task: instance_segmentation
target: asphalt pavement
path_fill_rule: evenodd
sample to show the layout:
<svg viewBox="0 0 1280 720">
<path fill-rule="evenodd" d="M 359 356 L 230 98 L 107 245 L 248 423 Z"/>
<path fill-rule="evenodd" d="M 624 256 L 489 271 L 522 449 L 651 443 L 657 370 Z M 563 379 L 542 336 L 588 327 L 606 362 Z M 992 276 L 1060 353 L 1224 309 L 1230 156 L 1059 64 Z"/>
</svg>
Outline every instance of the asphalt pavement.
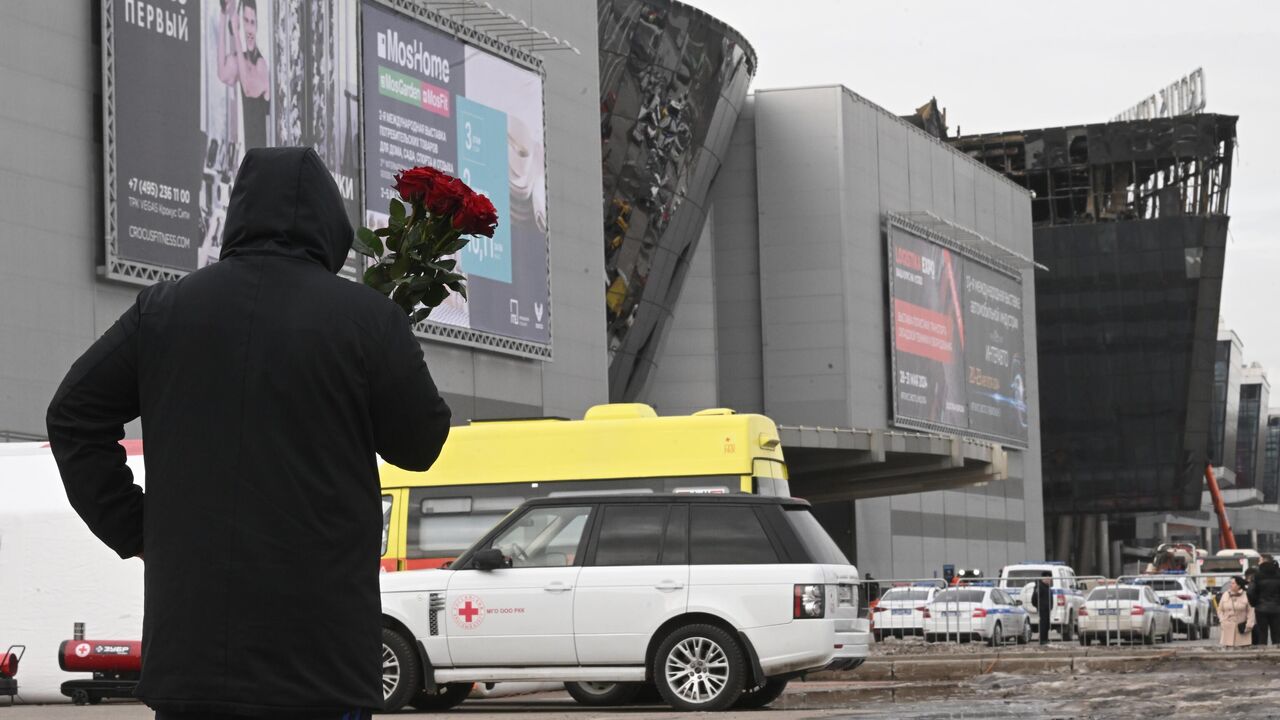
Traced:
<svg viewBox="0 0 1280 720">
<path fill-rule="evenodd" d="M 978 645 L 880 644 L 865 667 L 853 673 L 827 673 L 791 683 L 785 694 L 768 710 L 719 712 L 717 719 L 789 720 L 816 718 L 908 718 L 914 720 L 962 718 L 1158 718 L 1169 720 L 1216 718 L 1280 718 L 1280 649 L 1222 648 L 1203 642 L 1146 647 L 1140 645 L 1088 649 L 1066 643 L 995 650 Z M 521 696 L 469 700 L 450 713 L 461 720 L 496 719 L 517 715 L 534 720 L 546 718 L 642 720 L 689 717 L 658 706 L 637 706 L 612 709 L 590 708 L 578 705 L 562 691 Z M 152 713 L 140 704 L 109 701 L 97 706 L 46 705 L 5 707 L 0 699 L 0 720 L 150 720 Z"/>
</svg>

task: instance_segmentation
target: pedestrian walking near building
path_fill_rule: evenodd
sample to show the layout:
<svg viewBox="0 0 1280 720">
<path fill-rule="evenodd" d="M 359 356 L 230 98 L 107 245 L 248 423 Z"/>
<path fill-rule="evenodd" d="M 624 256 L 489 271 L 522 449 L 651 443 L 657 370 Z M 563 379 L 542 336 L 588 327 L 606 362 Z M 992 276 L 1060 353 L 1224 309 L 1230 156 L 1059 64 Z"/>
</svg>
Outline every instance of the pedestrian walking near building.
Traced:
<svg viewBox="0 0 1280 720">
<path fill-rule="evenodd" d="M 1220 644 L 1224 646 L 1248 646 L 1252 644 L 1252 635 L 1256 622 L 1255 613 L 1245 591 L 1245 582 L 1243 577 L 1236 577 L 1229 581 L 1226 588 L 1218 602 L 1218 613 L 1221 623 L 1221 631 Z"/>
<path fill-rule="evenodd" d="M 380 292 L 338 277 L 354 239 L 342 196 L 329 171 L 311 148 L 254 149 L 246 153 L 231 195 L 220 261 L 178 280 L 146 287 L 129 310 L 74 363 L 48 408 L 48 434 L 71 504 L 94 533 L 122 558 L 144 557 L 146 562 L 142 673 L 135 694 L 157 711 L 158 719 L 248 717 L 327 719 L 360 718 L 382 705 L 379 558 L 382 539 L 381 495 L 376 455 L 406 469 L 425 470 L 434 462 L 448 433 L 450 411 L 436 390 L 405 313 Z M 135 484 L 121 445 L 126 423 L 142 417 L 147 489 Z"/>
<path fill-rule="evenodd" d="M 1052 573 L 1048 571 L 1043 571 L 1039 582 L 1035 583 L 1034 591 L 1032 595 L 1032 604 L 1037 613 L 1039 628 L 1039 643 L 1046 646 L 1049 642 L 1049 635 L 1053 605 L 1052 584 Z"/>
<path fill-rule="evenodd" d="M 1255 645 L 1280 644 L 1280 567 L 1274 559 L 1261 564 L 1253 582 L 1246 593 L 1255 613 L 1258 630 Z"/>
</svg>

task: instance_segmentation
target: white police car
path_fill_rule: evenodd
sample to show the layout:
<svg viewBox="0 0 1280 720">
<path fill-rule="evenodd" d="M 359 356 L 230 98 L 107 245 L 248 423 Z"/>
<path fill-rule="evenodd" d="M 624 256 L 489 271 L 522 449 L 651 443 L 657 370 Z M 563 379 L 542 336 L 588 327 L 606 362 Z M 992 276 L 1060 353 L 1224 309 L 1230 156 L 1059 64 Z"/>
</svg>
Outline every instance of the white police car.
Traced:
<svg viewBox="0 0 1280 720">
<path fill-rule="evenodd" d="M 979 585 L 960 585 L 937 592 L 924 611 L 924 635 L 927 642 L 955 639 L 961 642 L 983 641 L 997 647 L 1013 639 L 1020 645 L 1029 642 L 1032 632 L 1031 616 L 1002 588 Z"/>
<path fill-rule="evenodd" d="M 1207 591 L 1200 588 L 1195 578 L 1189 577 L 1184 573 L 1168 572 L 1159 574 L 1122 578 L 1121 582 L 1150 587 L 1157 597 L 1165 601 L 1164 607 L 1170 612 L 1175 632 L 1185 633 L 1188 640 L 1196 640 L 1209 637 L 1213 607 Z"/>
<path fill-rule="evenodd" d="M 941 582 L 921 582 L 911 584 L 894 586 L 883 593 L 871 609 L 871 623 L 874 636 L 878 642 L 886 637 L 921 636 L 924 632 L 924 609 L 942 587 Z"/>
<path fill-rule="evenodd" d="M 1087 595 L 1085 604 L 1078 612 L 1081 645 L 1088 646 L 1095 640 L 1109 642 L 1113 639 L 1124 639 L 1149 645 L 1154 644 L 1158 638 L 1170 643 L 1173 637 L 1173 627 L 1171 613 L 1162 599 L 1157 597 L 1149 585 L 1121 584 L 1106 583 L 1096 587 Z"/>
<path fill-rule="evenodd" d="M 790 679 L 821 668 L 855 668 L 866 658 L 871 637 L 867 620 L 858 618 L 856 586 L 860 576 L 813 517 L 806 501 L 778 497 L 671 495 L 600 495 L 538 499 L 526 502 L 446 569 L 382 574 L 385 708 L 392 712 L 408 704 L 423 709 L 444 709 L 462 701 L 474 682 L 551 681 L 568 683 L 581 701 L 623 702 L 649 682 L 666 702 L 681 711 L 763 706 L 780 695 Z"/>
<path fill-rule="evenodd" d="M 1052 581 L 1054 604 L 1050 612 L 1051 629 L 1059 633 L 1063 640 L 1070 641 L 1076 636 L 1078 609 L 1084 605 L 1084 594 L 1073 569 L 1062 562 L 1045 561 L 1019 563 L 1004 567 L 1000 574 L 1000 586 L 1010 592 L 1015 594 L 1030 614 L 1033 625 L 1038 627 L 1039 615 L 1032 603 L 1033 584 L 1040 581 L 1044 573 L 1049 573 Z"/>
</svg>

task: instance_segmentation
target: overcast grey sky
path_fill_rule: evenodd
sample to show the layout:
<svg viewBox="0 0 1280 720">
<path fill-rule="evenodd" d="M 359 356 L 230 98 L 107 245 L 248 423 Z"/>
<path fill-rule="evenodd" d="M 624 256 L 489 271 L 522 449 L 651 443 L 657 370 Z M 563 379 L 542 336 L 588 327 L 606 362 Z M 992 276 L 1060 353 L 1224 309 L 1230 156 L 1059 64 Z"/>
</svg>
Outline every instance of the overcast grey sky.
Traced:
<svg viewBox="0 0 1280 720">
<path fill-rule="evenodd" d="M 898 0 L 873 2 L 848 0 L 684 0 L 738 29 L 755 48 L 760 62 L 753 89 L 840 83 L 897 114 L 908 114 L 934 95 L 946 109 L 953 134 L 958 124 L 965 134 L 1103 122 L 1197 67 L 1205 68 L 1207 111 L 1240 116 L 1230 204 L 1231 221 L 1221 315 L 1243 340 L 1246 360 L 1262 362 L 1274 387 L 1280 388 L 1280 324 L 1273 319 L 1280 300 L 1280 64 L 1280 2 L 1081 0 L 1070 2 Z M 1280 389 L 1272 389 L 1272 406 L 1280 406 Z"/>
</svg>

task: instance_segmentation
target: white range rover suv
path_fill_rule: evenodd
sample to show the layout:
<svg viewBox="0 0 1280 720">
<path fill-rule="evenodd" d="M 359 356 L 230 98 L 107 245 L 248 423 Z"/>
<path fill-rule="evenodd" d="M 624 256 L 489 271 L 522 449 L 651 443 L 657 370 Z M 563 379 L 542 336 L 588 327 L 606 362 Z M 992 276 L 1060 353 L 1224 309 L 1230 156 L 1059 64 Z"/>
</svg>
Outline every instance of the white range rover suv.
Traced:
<svg viewBox="0 0 1280 720">
<path fill-rule="evenodd" d="M 446 569 L 389 573 L 382 575 L 384 708 L 446 709 L 464 700 L 474 683 L 517 681 L 563 681 L 577 700 L 594 704 L 622 704 L 651 683 L 665 702 L 678 709 L 695 711 L 764 706 L 779 696 L 790 679 L 814 670 L 855 668 L 866 659 L 870 638 L 869 621 L 857 618 L 857 572 L 811 514 L 805 500 L 749 496 L 651 495 L 596 495 L 528 500 Z"/>
</svg>

